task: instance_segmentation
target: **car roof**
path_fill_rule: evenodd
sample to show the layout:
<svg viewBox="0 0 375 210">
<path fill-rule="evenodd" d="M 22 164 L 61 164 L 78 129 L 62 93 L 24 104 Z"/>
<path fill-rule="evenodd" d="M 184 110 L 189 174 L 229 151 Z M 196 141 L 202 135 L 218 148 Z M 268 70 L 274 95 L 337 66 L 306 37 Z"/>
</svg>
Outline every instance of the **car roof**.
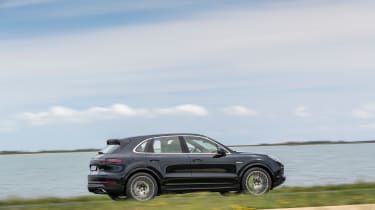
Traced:
<svg viewBox="0 0 375 210">
<path fill-rule="evenodd" d="M 109 144 L 109 142 L 127 142 L 134 141 L 139 142 L 144 140 L 147 139 L 164 136 L 179 136 L 190 135 L 195 136 L 208 137 L 200 134 L 190 133 L 164 133 L 162 134 L 154 134 L 146 135 L 136 136 L 128 137 L 120 139 L 111 139 L 107 140 L 107 144 Z"/>
<path fill-rule="evenodd" d="M 191 133 L 165 133 L 161 134 L 154 134 L 148 135 L 136 136 L 124 138 L 123 140 L 127 139 L 128 140 L 143 140 L 151 138 L 159 137 L 164 136 L 180 136 L 187 135 L 200 136 L 205 137 L 204 135 Z"/>
</svg>

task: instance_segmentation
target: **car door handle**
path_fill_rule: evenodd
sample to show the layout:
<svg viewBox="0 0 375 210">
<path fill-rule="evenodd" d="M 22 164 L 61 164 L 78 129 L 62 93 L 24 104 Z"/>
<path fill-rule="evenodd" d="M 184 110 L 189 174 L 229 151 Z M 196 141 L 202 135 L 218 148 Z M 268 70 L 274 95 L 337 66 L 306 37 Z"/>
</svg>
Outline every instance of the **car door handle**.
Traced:
<svg viewBox="0 0 375 210">
<path fill-rule="evenodd" d="M 148 161 L 152 162 L 159 162 L 161 160 L 155 159 L 152 159 Z"/>
<path fill-rule="evenodd" d="M 200 159 L 193 159 L 192 162 L 202 162 L 202 160 Z"/>
</svg>

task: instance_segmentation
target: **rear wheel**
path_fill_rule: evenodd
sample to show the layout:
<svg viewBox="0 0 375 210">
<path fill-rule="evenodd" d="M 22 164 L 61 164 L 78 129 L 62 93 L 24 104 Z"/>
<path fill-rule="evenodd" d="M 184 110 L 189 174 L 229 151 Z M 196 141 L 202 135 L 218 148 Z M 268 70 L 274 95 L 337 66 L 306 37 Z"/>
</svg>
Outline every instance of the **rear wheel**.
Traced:
<svg viewBox="0 0 375 210">
<path fill-rule="evenodd" d="M 267 171 L 263 169 L 258 167 L 254 167 L 254 168 L 249 169 L 244 175 L 242 179 L 242 188 L 244 192 L 249 193 L 256 195 L 261 195 L 268 192 L 271 189 L 272 183 L 271 177 Z"/>
<path fill-rule="evenodd" d="M 135 173 L 129 180 L 126 187 L 127 193 L 128 196 L 136 200 L 141 201 L 146 201 L 151 199 L 157 194 L 158 190 L 158 186 L 156 181 L 150 174 L 146 173 Z"/>
</svg>

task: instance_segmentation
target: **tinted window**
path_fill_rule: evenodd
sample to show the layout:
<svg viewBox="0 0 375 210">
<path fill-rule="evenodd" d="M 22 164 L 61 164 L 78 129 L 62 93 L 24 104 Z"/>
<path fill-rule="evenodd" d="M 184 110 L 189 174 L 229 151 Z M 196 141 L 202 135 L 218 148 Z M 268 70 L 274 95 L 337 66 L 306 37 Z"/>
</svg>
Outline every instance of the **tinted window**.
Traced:
<svg viewBox="0 0 375 210">
<path fill-rule="evenodd" d="M 135 149 L 136 152 L 145 152 L 146 146 L 149 141 L 146 141 L 144 142 Z"/>
<path fill-rule="evenodd" d="M 190 153 L 216 153 L 218 148 L 217 144 L 211 141 L 204 138 L 191 136 L 187 136 L 185 137 L 186 143 Z"/>
<path fill-rule="evenodd" d="M 105 154 L 114 152 L 114 151 L 120 147 L 120 145 L 107 145 L 106 147 L 99 151 L 99 154 Z"/>
<path fill-rule="evenodd" d="M 150 152 L 159 153 L 182 153 L 182 148 L 178 136 L 174 136 L 170 137 L 163 137 L 155 138 L 153 139 L 153 143 L 151 149 L 152 151 Z"/>
</svg>

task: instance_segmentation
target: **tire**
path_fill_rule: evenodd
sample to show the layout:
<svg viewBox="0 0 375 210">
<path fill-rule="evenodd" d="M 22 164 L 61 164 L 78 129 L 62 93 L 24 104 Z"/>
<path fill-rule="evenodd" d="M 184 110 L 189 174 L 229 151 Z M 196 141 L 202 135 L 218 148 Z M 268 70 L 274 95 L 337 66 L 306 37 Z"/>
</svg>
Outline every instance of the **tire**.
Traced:
<svg viewBox="0 0 375 210">
<path fill-rule="evenodd" d="M 241 182 L 242 190 L 246 193 L 250 193 L 254 195 L 261 195 L 266 193 L 271 189 L 272 183 L 271 177 L 267 171 L 263 169 L 258 167 L 254 167 L 246 171 L 242 178 L 242 184 Z"/>
<path fill-rule="evenodd" d="M 151 199 L 157 194 L 158 190 L 158 185 L 155 179 L 150 174 L 141 172 L 143 173 L 137 173 L 132 176 L 131 177 L 128 182 L 126 187 L 127 195 L 128 196 L 133 199 L 140 201 L 146 201 Z"/>
</svg>

